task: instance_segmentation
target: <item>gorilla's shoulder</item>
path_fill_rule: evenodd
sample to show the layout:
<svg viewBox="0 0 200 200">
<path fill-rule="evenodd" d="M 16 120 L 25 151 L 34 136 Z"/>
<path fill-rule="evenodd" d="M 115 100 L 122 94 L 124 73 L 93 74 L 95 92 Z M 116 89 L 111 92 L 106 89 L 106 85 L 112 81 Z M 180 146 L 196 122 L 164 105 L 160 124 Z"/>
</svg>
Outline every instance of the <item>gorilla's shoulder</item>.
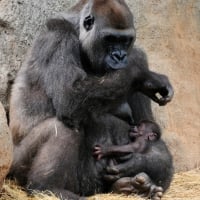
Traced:
<svg viewBox="0 0 200 200">
<path fill-rule="evenodd" d="M 142 59 L 147 59 L 147 56 L 145 50 L 140 47 L 136 46 L 134 46 L 132 50 L 132 56 Z"/>
</svg>

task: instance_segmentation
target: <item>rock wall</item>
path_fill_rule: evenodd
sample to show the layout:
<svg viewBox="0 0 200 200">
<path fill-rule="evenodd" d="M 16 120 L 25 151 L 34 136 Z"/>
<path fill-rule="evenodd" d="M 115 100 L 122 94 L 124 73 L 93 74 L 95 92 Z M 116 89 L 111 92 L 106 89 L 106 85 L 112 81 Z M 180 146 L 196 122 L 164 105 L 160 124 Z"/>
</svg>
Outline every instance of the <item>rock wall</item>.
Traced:
<svg viewBox="0 0 200 200">
<path fill-rule="evenodd" d="M 8 127 L 7 123 L 6 114 L 2 104 L 1 103 L 0 101 L 0 191 L 4 180 L 9 170 L 12 160 L 13 148 L 12 143 L 11 134 Z"/>
<path fill-rule="evenodd" d="M 132 9 L 135 14 L 137 31 L 137 43 L 144 48 L 148 55 L 151 69 L 168 75 L 174 87 L 175 93 L 173 101 L 165 107 L 159 107 L 152 102 L 157 120 L 163 128 L 165 141 L 167 142 L 174 156 L 175 165 L 177 171 L 186 170 L 200 166 L 200 80 L 200 0 L 141 0 L 133 1 L 129 0 Z"/>
<path fill-rule="evenodd" d="M 177 171 L 194 168 L 200 165 L 200 125 L 199 121 L 200 117 L 200 81 L 198 77 L 200 77 L 200 44 L 200 0 L 126 0 L 134 13 L 135 17 L 137 32 L 137 44 L 143 48 L 147 53 L 149 58 L 150 68 L 161 73 L 164 73 L 169 76 L 175 90 L 175 96 L 173 101 L 165 107 L 160 107 L 156 104 L 152 103 L 157 120 L 164 130 L 164 139 L 168 144 L 174 156 L 175 164 Z M 76 1 L 74 0 L 50 0 L 46 1 L 36 0 L 0 0 L 0 95 L 0 99 L 7 108 L 10 88 L 16 73 L 24 59 L 25 53 L 31 44 L 33 39 L 39 32 L 46 18 L 53 15 L 59 11 L 65 10 Z"/>
<path fill-rule="evenodd" d="M 57 12 L 65 10 L 70 7 L 73 1 L 67 0 L 50 0 L 46 1 L 36 0 L 0 0 L 0 99 L 6 108 L 7 110 L 8 106 L 9 92 L 17 71 L 20 67 L 23 61 L 27 51 L 28 47 L 31 46 L 33 40 L 40 31 L 41 30 L 41 26 L 45 21 L 47 17 L 55 15 Z"/>
</svg>

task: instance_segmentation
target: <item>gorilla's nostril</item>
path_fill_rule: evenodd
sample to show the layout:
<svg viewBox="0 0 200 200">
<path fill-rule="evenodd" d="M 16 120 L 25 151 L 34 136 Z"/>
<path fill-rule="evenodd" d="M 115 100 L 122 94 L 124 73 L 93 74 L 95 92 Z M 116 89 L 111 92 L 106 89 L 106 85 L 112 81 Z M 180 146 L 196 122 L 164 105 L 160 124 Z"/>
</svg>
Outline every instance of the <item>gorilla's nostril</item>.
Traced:
<svg viewBox="0 0 200 200">
<path fill-rule="evenodd" d="M 127 56 L 127 53 L 125 51 L 121 50 L 116 50 L 118 51 L 113 51 L 111 54 L 112 58 L 117 62 L 120 62 L 125 60 Z"/>
<path fill-rule="evenodd" d="M 121 51 L 121 60 L 125 59 L 127 55 L 128 54 L 124 51 Z"/>
<path fill-rule="evenodd" d="M 118 51 L 114 51 L 114 53 L 113 51 L 111 55 L 112 57 L 115 61 L 120 61 L 120 53 Z"/>
</svg>

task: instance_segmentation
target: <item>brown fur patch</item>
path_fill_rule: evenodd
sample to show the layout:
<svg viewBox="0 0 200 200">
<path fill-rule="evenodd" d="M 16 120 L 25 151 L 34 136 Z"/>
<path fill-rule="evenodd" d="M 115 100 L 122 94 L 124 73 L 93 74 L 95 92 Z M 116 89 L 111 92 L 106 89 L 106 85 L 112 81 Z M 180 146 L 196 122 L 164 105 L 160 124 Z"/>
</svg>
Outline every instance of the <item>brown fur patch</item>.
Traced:
<svg viewBox="0 0 200 200">
<path fill-rule="evenodd" d="M 119 29 L 123 29 L 130 28 L 133 24 L 132 15 L 129 9 L 126 4 L 123 0 L 94 0 L 93 9 L 94 13 L 95 13 L 100 17 L 102 17 L 110 20 L 108 22 L 111 27 Z"/>
</svg>

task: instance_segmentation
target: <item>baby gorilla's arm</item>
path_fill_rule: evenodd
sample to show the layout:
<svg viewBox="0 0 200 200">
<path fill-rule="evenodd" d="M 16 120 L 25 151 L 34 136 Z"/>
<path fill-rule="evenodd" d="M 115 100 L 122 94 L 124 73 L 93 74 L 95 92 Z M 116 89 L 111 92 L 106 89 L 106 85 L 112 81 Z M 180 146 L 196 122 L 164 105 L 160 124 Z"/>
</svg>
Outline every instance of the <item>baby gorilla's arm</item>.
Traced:
<svg viewBox="0 0 200 200">
<path fill-rule="evenodd" d="M 144 148 L 143 148 L 145 140 L 144 142 L 138 141 L 134 142 L 133 142 L 126 145 L 120 145 L 104 146 L 96 145 L 94 148 L 93 154 L 96 159 L 99 160 L 103 157 L 114 156 L 121 156 L 132 153 L 137 153 L 141 152 Z"/>
</svg>

